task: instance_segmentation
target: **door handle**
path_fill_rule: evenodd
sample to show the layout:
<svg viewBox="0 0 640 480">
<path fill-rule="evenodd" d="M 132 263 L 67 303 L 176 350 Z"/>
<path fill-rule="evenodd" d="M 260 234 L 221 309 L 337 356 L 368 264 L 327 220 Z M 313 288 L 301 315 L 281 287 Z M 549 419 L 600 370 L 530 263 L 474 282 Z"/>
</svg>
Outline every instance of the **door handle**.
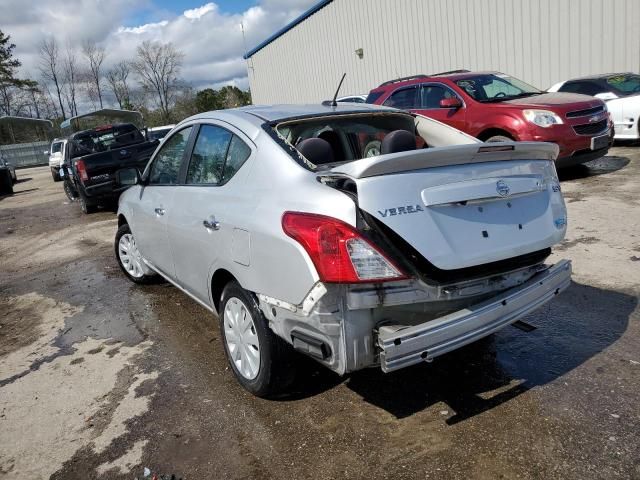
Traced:
<svg viewBox="0 0 640 480">
<path fill-rule="evenodd" d="M 160 216 L 163 216 L 165 214 L 165 210 L 162 208 L 155 208 L 155 213 Z"/>
<path fill-rule="evenodd" d="M 206 229 L 211 231 L 212 230 L 216 231 L 220 229 L 220 223 L 212 216 L 209 220 L 205 220 L 203 221 L 203 225 Z"/>
</svg>

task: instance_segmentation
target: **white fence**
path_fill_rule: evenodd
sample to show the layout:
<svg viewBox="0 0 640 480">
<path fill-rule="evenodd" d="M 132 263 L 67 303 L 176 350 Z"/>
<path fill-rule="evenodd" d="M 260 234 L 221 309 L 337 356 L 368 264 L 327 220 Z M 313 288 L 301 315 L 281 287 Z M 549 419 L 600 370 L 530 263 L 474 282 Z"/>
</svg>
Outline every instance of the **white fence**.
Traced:
<svg viewBox="0 0 640 480">
<path fill-rule="evenodd" d="M 16 167 L 22 167 L 42 165 L 48 164 L 48 156 L 44 152 L 49 150 L 51 143 L 50 141 L 42 141 L 38 142 L 8 145 L 0 145 L 0 152 L 7 161 Z"/>
</svg>

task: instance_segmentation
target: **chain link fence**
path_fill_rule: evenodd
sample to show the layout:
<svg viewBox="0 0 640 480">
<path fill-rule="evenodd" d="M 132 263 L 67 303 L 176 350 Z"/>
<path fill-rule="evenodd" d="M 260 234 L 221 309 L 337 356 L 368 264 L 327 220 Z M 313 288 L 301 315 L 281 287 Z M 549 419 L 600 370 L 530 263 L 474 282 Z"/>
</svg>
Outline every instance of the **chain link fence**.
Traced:
<svg viewBox="0 0 640 480">
<path fill-rule="evenodd" d="M 46 165 L 48 164 L 48 155 L 44 152 L 49 150 L 51 142 L 49 141 L 41 141 L 36 142 L 8 145 L 0 145 L 0 152 L 5 159 L 12 165 L 18 168 L 23 167 Z"/>
</svg>

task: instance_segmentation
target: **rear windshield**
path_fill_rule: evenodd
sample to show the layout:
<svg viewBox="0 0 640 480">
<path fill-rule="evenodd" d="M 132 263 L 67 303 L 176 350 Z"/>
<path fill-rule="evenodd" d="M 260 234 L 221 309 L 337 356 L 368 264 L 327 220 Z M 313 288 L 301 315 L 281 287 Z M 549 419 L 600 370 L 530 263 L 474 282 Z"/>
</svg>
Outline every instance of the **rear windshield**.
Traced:
<svg viewBox="0 0 640 480">
<path fill-rule="evenodd" d="M 381 151 L 381 142 L 388 133 L 397 130 L 405 130 L 415 134 L 415 124 L 413 116 L 405 114 L 387 113 L 379 114 L 355 114 L 327 116 L 281 123 L 275 126 L 275 130 L 279 137 L 289 144 L 297 148 L 305 140 L 311 138 L 319 138 L 325 140 L 330 145 L 331 155 L 327 158 L 305 158 L 304 165 L 313 170 L 325 170 L 340 164 L 364 158 L 380 155 Z M 426 145 L 422 138 L 416 136 L 416 148 L 422 148 Z"/>
<path fill-rule="evenodd" d="M 62 150 L 62 142 L 57 142 L 59 143 L 53 143 L 51 149 L 51 153 L 60 153 Z"/>
<path fill-rule="evenodd" d="M 640 75 L 616 75 L 606 79 L 607 84 L 617 93 L 623 96 L 633 94 L 640 93 Z"/>
<path fill-rule="evenodd" d="M 470 96 L 477 101 L 486 103 L 493 102 L 498 102 L 540 94 L 542 92 L 534 87 L 522 81 L 504 74 L 481 74 L 455 81 L 456 84 Z"/>
<path fill-rule="evenodd" d="M 370 92 L 367 97 L 365 101 L 366 101 L 366 103 L 372 104 L 384 94 L 384 91 L 379 91 L 377 92 Z"/>
<path fill-rule="evenodd" d="M 102 152 L 132 144 L 144 142 L 144 138 L 138 129 L 132 125 L 116 125 L 108 127 L 102 127 L 92 130 L 81 132 L 73 136 L 70 140 L 72 147 L 71 157 L 75 158 L 95 153 Z"/>
</svg>

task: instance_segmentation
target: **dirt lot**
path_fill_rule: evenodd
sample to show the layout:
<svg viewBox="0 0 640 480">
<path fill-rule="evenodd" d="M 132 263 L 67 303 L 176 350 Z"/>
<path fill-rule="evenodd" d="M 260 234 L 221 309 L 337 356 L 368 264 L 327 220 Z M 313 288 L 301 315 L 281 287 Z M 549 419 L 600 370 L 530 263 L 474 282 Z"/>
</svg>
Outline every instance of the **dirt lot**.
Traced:
<svg viewBox="0 0 640 480">
<path fill-rule="evenodd" d="M 387 375 L 372 369 L 342 379 L 309 363 L 290 397 L 270 401 L 257 399 L 242 391 L 227 369 L 215 318 L 170 285 L 134 286 L 119 272 L 111 246 L 117 223 L 112 211 L 82 216 L 78 205 L 67 202 L 60 183 L 53 183 L 47 168 L 20 170 L 15 194 L 0 200 L 0 479 L 141 479 L 144 466 L 156 473 L 192 479 L 234 478 L 484 478 L 640 479 L 640 146 L 616 147 L 606 159 L 563 173 L 563 188 L 568 203 L 570 228 L 567 239 L 553 255 L 574 260 L 574 284 L 551 304 L 525 319 L 538 329 L 528 333 L 511 327 L 488 339 L 425 364 Z"/>
</svg>

